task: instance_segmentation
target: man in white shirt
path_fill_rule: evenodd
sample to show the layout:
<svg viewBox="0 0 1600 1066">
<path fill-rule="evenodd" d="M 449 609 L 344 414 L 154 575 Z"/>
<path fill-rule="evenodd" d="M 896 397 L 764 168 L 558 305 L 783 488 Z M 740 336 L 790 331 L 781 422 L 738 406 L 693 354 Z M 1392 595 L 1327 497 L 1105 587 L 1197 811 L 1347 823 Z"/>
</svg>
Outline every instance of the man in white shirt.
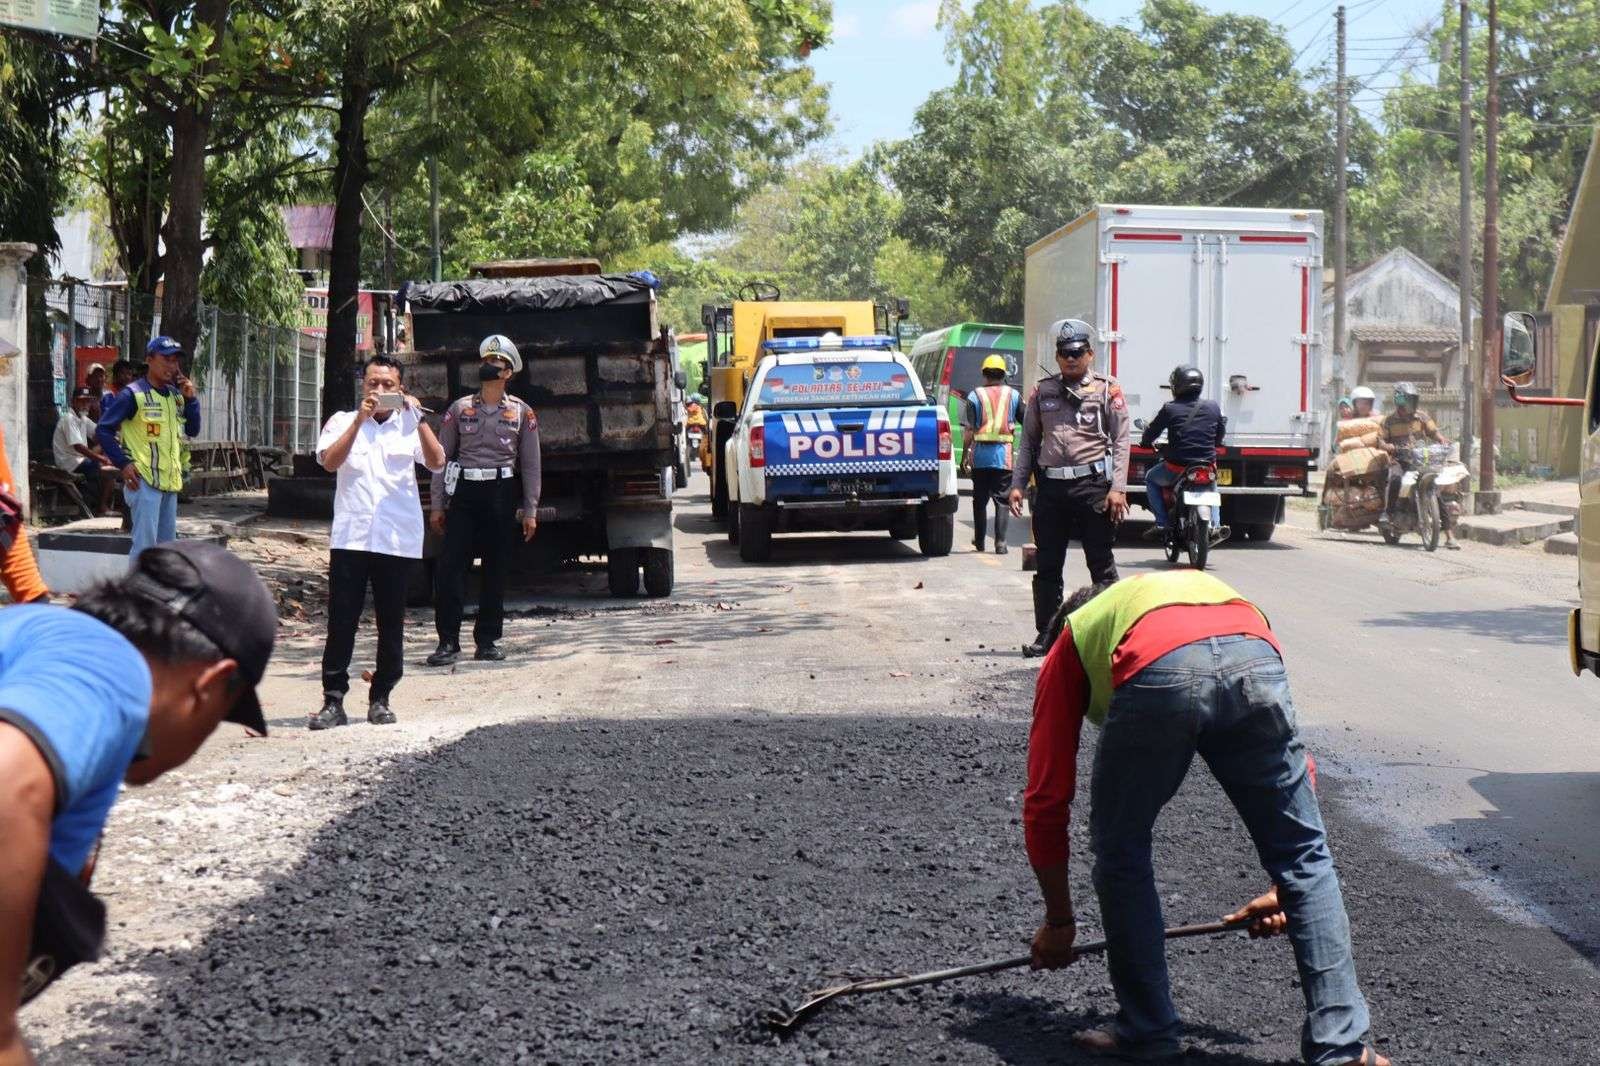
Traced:
<svg viewBox="0 0 1600 1066">
<path fill-rule="evenodd" d="M 58 468 L 69 473 L 83 475 L 101 514 L 109 512 L 115 483 L 101 468 L 110 461 L 93 445 L 96 435 L 96 423 L 88 414 L 99 399 L 90 387 L 77 387 L 67 408 L 61 413 L 54 431 L 52 442 L 53 457 Z"/>
<path fill-rule="evenodd" d="M 362 405 L 354 412 L 338 412 L 327 421 L 318 440 L 317 456 L 324 469 L 336 473 L 336 492 L 330 542 L 328 631 L 322 663 L 324 705 L 309 721 L 309 729 L 320 730 L 348 724 L 343 705 L 355 635 L 369 582 L 372 588 L 378 642 L 376 667 L 369 693 L 368 723 L 391 724 L 396 720 L 387 700 L 403 673 L 405 599 L 410 573 L 423 550 L 423 518 L 414 465 L 421 463 L 431 471 L 443 470 L 446 455 L 432 429 L 422 420 L 418 402 L 403 391 L 401 364 L 381 354 L 368 360 L 364 369 Z"/>
</svg>

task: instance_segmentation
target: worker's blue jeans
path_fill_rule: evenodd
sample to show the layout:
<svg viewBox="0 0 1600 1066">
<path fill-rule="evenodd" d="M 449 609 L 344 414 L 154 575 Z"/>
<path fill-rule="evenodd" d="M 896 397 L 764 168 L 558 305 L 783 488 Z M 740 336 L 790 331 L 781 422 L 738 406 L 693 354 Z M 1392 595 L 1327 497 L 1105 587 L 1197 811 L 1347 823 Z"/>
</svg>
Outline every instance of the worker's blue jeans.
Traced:
<svg viewBox="0 0 1600 1066">
<path fill-rule="evenodd" d="M 137 490 L 122 489 L 129 508 L 132 540 L 129 555 L 130 567 L 144 549 L 153 545 L 176 540 L 177 492 L 162 492 L 141 480 Z"/>
<path fill-rule="evenodd" d="M 1163 917 L 1152 868 L 1152 829 L 1158 813 L 1177 791 L 1198 751 L 1239 812 L 1284 908 L 1307 1007 L 1301 1042 L 1305 1062 L 1319 1065 L 1357 1060 L 1369 1025 L 1368 1010 L 1356 982 L 1348 921 L 1303 748 L 1298 739 L 1286 672 L 1274 647 L 1255 637 L 1207 638 L 1178 648 L 1145 667 L 1115 691 L 1093 766 L 1090 823 L 1094 881 L 1108 944 L 1109 969 L 1119 1005 L 1114 1032 L 1132 1053 L 1155 1056 L 1178 1051 L 1179 1022 L 1170 995 L 1163 936 Z M 1206 862 L 1203 841 L 1196 840 L 1189 859 Z M 1223 900 L 1229 908 L 1245 901 Z"/>
</svg>

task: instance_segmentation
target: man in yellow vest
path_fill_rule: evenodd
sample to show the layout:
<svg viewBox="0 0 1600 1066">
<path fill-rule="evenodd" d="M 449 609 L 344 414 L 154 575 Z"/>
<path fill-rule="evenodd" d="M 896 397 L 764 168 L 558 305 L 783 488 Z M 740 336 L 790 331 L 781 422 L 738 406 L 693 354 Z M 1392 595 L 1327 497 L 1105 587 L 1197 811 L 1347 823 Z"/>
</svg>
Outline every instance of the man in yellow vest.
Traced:
<svg viewBox="0 0 1600 1066">
<path fill-rule="evenodd" d="M 1052 969 L 1072 964 L 1076 929 L 1068 875 L 1068 822 L 1075 789 L 1080 731 L 1085 717 L 1101 729 L 1090 790 L 1092 875 L 1108 945 L 1109 970 L 1120 1008 L 1111 1027 L 1076 1033 L 1074 1043 L 1091 1053 L 1152 1060 L 1180 1055 L 1179 1022 L 1171 999 L 1164 951 L 1163 918 L 1152 867 L 1151 832 L 1159 812 L 1177 791 L 1196 753 L 1204 759 L 1239 812 L 1275 887 L 1228 918 L 1250 921 L 1253 936 L 1286 932 L 1292 943 L 1308 1013 L 1301 1036 L 1304 1060 L 1316 1066 L 1389 1066 L 1366 1042 L 1370 1018 L 1355 975 L 1348 920 L 1314 789 L 1314 767 L 1300 741 L 1279 646 L 1264 615 L 1229 586 L 1202 571 L 1157 572 L 1077 591 L 1065 604 L 1051 627 L 1060 630 L 1037 682 L 1023 813 L 1026 848 L 1044 897 L 1045 917 L 1033 940 L 1034 967 Z"/>
<path fill-rule="evenodd" d="M 181 433 L 192 439 L 200 433 L 200 411 L 195 386 L 181 371 L 182 347 L 171 337 L 157 336 L 146 347 L 148 367 L 145 376 L 130 383 L 105 404 L 95 433 L 108 459 L 122 471 L 124 497 L 129 507 L 132 527 L 131 561 L 150 545 L 176 540 L 177 497 L 183 483 Z"/>
<path fill-rule="evenodd" d="M 973 481 L 972 505 L 975 551 L 983 552 L 987 526 L 986 509 L 993 500 L 995 554 L 1007 554 L 1006 534 L 1009 514 L 1007 496 L 1012 478 L 1014 434 L 1024 414 L 1021 393 L 1005 383 L 1009 368 L 1003 355 L 996 353 L 988 356 L 981 367 L 985 384 L 968 394 L 964 410 L 964 449 L 961 466 L 963 473 Z"/>
</svg>

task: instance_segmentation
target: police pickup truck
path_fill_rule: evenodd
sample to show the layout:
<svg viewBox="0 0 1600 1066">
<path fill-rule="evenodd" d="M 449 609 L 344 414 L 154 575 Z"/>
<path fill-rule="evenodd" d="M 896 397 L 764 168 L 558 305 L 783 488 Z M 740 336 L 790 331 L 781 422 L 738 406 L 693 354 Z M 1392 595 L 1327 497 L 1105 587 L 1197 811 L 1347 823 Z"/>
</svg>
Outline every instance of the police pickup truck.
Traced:
<svg viewBox="0 0 1600 1066">
<path fill-rule="evenodd" d="M 924 556 L 945 556 L 951 551 L 958 499 L 948 414 L 927 397 L 909 364 L 887 336 L 843 337 L 829 335 L 769 340 L 755 370 L 725 452 L 730 499 L 729 536 L 746 562 L 768 560 L 774 532 L 885 529 L 897 540 L 916 538 Z"/>
</svg>

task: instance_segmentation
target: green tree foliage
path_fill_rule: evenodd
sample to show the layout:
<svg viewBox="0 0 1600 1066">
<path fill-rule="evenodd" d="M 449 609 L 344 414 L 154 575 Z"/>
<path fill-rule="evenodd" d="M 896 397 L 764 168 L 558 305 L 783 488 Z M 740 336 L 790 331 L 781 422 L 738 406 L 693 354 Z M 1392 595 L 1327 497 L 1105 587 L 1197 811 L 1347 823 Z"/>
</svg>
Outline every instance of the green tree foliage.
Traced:
<svg viewBox="0 0 1600 1066">
<path fill-rule="evenodd" d="M 1021 0 L 980 0 L 969 7 L 947 2 L 942 18 L 958 77 L 955 87 L 935 94 L 918 111 L 913 137 L 896 147 L 890 172 L 905 201 L 898 232 L 913 243 L 935 249 L 963 273 L 962 290 L 984 315 L 1003 322 L 1020 320 L 1023 252 L 1026 246 L 1098 201 L 1323 206 L 1332 191 L 1330 99 L 1303 85 L 1282 32 L 1262 18 L 1210 13 L 1189 0 L 1146 0 L 1138 27 L 1099 24 L 1071 1 L 1034 6 Z"/>
<path fill-rule="evenodd" d="M 62 58 L 25 34 L 0 34 L 0 240 L 32 243 L 48 254 L 60 245 L 54 222 L 55 208 L 65 196 L 64 168 L 61 149 L 67 113 L 56 106 L 53 96 L 65 72 Z M 44 268 L 45 258 L 41 255 L 30 261 L 29 268 L 36 273 Z"/>
<path fill-rule="evenodd" d="M 1508 306 L 1540 306 L 1546 295 L 1563 230 L 1593 133 L 1600 82 L 1594 31 L 1594 0 L 1556 0 L 1552 3 L 1508 2 L 1500 4 L 1502 133 L 1500 143 L 1501 196 L 1500 249 L 1502 298 Z M 1397 86 L 1384 84 L 1381 103 L 1358 91 L 1357 100 L 1386 131 L 1351 202 L 1352 258 L 1358 262 L 1381 254 L 1396 245 L 1406 245 L 1451 278 L 1456 276 L 1461 238 L 1458 223 L 1458 21 L 1453 7 L 1447 20 L 1426 39 L 1428 59 L 1438 63 L 1437 81 L 1429 84 L 1401 71 Z M 1475 85 L 1474 199 L 1473 242 L 1476 277 L 1481 277 L 1482 188 L 1485 39 L 1480 8 L 1469 61 Z"/>
<path fill-rule="evenodd" d="M 781 174 L 784 164 L 826 130 L 826 95 L 802 57 L 827 38 L 829 6 L 820 0 L 675 0 L 629 10 L 590 4 L 550 5 L 545 31 L 477 40 L 472 49 L 440 55 L 431 110 L 428 83 L 418 79 L 380 99 L 371 116 L 372 153 L 392 164 L 375 170 L 374 184 L 392 208 L 396 246 L 389 250 L 397 277 L 422 277 L 428 274 L 428 155 L 438 158 L 445 275 L 456 276 L 489 248 L 499 257 L 578 254 L 599 256 L 608 267 L 632 251 L 727 225 L 737 204 Z M 364 274 L 378 277 L 385 250 L 375 243 L 366 253 Z"/>
</svg>

